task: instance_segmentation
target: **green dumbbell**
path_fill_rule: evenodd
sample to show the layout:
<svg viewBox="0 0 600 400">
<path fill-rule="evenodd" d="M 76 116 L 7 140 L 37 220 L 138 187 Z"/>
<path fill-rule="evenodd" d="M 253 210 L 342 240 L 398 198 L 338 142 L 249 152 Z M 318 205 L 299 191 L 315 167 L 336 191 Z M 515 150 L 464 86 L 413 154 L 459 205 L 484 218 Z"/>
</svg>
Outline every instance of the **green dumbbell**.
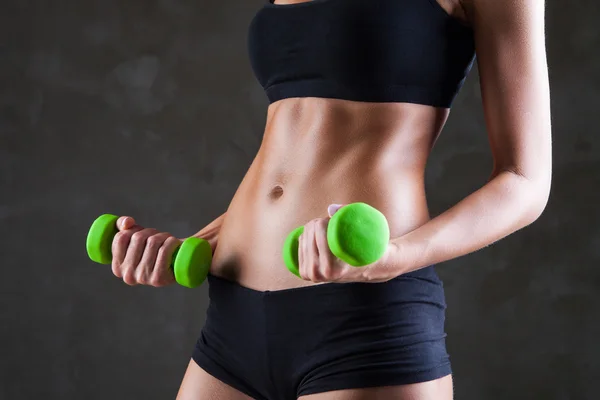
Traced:
<svg viewBox="0 0 600 400">
<path fill-rule="evenodd" d="M 378 260 L 386 251 L 390 238 L 390 232 L 387 220 L 381 212 L 366 203 L 358 202 L 346 205 L 338 210 L 329 221 L 327 229 L 327 242 L 332 253 L 338 258 L 350 265 L 357 267 L 368 265 Z M 285 240 L 283 248 L 283 259 L 288 270 L 299 277 L 298 246 L 298 239 L 304 230 L 304 225 L 292 231 Z"/>
<path fill-rule="evenodd" d="M 206 278 L 208 274 L 212 259 L 212 250 L 208 241 L 200 238 L 190 237 L 185 240 L 175 251 L 172 257 L 171 264 L 177 283 L 188 288 L 193 288 L 202 284 Z M 87 252 L 91 260 L 101 264 L 111 264 L 112 260 L 112 244 L 114 237 L 118 231 L 116 224 L 119 217 L 111 214 L 103 214 L 94 221 L 88 233 L 86 244 Z"/>
</svg>

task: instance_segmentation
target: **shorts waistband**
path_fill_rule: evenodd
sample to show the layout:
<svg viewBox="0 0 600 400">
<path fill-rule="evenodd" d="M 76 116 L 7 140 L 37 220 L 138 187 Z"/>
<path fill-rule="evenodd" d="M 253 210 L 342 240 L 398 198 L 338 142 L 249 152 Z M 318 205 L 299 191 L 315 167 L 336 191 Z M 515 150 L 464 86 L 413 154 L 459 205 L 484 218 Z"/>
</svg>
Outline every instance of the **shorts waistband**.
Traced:
<svg viewBox="0 0 600 400">
<path fill-rule="evenodd" d="M 227 298 L 227 302 L 248 303 L 249 307 L 259 302 L 263 303 L 267 302 L 279 304 L 283 306 L 287 304 L 292 305 L 302 302 L 317 304 L 325 302 L 330 305 L 348 306 L 357 303 L 364 305 L 370 303 L 374 305 L 390 302 L 423 302 L 432 303 L 446 308 L 443 284 L 432 269 L 419 275 L 411 274 L 401 275 L 386 282 L 372 283 L 357 282 L 347 283 L 337 283 L 333 282 L 276 290 L 267 290 L 263 291 L 250 288 L 228 279 L 211 274 L 207 278 L 209 285 L 209 298 L 214 301 Z"/>
</svg>

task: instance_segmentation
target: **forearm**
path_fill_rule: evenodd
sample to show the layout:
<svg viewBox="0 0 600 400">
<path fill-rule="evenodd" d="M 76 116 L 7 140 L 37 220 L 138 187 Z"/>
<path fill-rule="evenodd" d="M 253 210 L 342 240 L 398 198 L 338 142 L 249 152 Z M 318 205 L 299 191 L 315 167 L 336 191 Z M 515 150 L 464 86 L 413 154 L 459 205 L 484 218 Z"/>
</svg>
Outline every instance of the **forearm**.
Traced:
<svg viewBox="0 0 600 400">
<path fill-rule="evenodd" d="M 485 185 L 465 198 L 450 209 L 416 229 L 404 235 L 391 240 L 396 247 L 395 256 L 390 258 L 390 267 L 397 275 L 419 269 L 423 267 L 459 257 L 481 249 L 530 224 L 538 218 L 544 209 L 547 201 L 549 189 L 549 180 L 541 181 L 532 181 L 511 172 L 502 172 L 495 176 Z"/>
<path fill-rule="evenodd" d="M 227 212 L 225 212 L 195 234 L 190 236 L 201 238 L 207 240 L 211 247 L 213 255 L 217 245 L 219 233 L 224 219 Z"/>
</svg>

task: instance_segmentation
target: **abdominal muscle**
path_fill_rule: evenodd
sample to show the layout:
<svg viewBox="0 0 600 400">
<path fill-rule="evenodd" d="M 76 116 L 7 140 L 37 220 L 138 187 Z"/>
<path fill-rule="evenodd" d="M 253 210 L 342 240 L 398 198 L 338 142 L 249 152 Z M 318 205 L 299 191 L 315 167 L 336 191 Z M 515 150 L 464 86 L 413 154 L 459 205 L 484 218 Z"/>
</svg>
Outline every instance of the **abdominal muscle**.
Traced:
<svg viewBox="0 0 600 400">
<path fill-rule="evenodd" d="M 356 202 L 364 202 L 380 210 L 387 218 L 392 238 L 408 232 L 425 223 L 429 218 L 424 187 L 424 173 L 426 161 L 432 147 L 448 116 L 448 109 L 405 103 L 376 103 L 308 97 L 284 99 L 273 103 L 268 108 L 264 136 L 259 150 L 230 203 L 220 230 L 210 273 L 235 281 L 243 286 L 258 290 L 277 290 L 316 284 L 300 279 L 288 271 L 283 262 L 282 249 L 285 239 L 292 230 L 315 218 L 327 218 L 327 206 L 332 203 L 345 204 Z"/>
</svg>

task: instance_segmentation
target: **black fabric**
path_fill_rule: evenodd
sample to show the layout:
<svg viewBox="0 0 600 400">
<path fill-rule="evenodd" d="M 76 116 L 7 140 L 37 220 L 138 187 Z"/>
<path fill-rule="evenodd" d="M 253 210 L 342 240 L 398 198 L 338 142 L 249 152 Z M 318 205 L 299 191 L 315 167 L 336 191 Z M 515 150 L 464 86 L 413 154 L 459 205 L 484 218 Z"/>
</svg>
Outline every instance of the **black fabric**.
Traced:
<svg viewBox="0 0 600 400">
<path fill-rule="evenodd" d="M 302 3 L 286 4 L 274 4 L 269 0 L 259 9 L 250 23 L 248 33 L 248 49 L 251 64 L 256 77 L 266 92 L 270 103 L 289 97 L 323 97 L 372 102 L 408 102 L 449 108 L 470 70 L 475 59 L 473 31 L 449 15 L 435 0 L 310 0 Z"/>
<path fill-rule="evenodd" d="M 451 367 L 445 344 L 445 303 L 443 286 L 432 266 L 410 274 L 404 275 L 384 283 L 331 283 L 274 291 L 257 291 L 213 275 L 208 276 L 210 302 L 206 321 L 192 356 L 199 366 L 218 379 L 252 397 L 261 400 L 294 400 L 299 396 L 333 390 L 408 384 L 433 380 L 451 374 Z"/>
</svg>

